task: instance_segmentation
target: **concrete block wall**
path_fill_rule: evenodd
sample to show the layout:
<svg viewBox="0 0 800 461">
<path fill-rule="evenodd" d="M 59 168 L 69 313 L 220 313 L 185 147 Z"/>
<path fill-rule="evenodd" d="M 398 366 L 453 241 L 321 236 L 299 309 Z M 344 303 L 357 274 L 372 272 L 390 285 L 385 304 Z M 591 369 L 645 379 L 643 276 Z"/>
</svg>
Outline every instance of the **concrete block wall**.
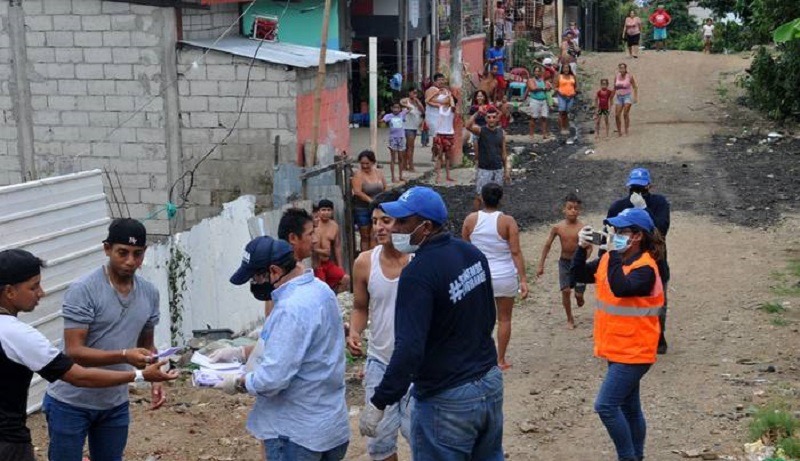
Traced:
<svg viewBox="0 0 800 461">
<path fill-rule="evenodd" d="M 251 60 L 215 51 L 208 52 L 203 59 L 198 59 L 204 50 L 185 45 L 178 53 L 179 69 L 188 69 L 194 61 L 200 62 L 197 67 L 185 72 L 179 83 L 179 98 L 183 162 L 184 169 L 188 171 L 219 142 L 223 139 L 236 122 L 235 128 L 224 144 L 218 147 L 195 171 L 195 187 L 187 199 L 194 205 L 186 211 L 187 220 L 198 220 L 216 213 L 221 205 L 244 193 L 256 195 L 258 205 L 272 204 L 272 176 L 275 154 L 275 137 L 280 135 L 279 161 L 293 161 L 296 148 L 295 88 L 297 73 L 282 66 L 256 61 L 251 68 Z M 247 94 L 246 103 L 241 107 L 246 88 Z M 249 70 L 250 76 L 249 90 L 247 83 Z"/>
<path fill-rule="evenodd" d="M 183 39 L 187 40 L 200 39 L 216 38 L 223 34 L 239 17 L 238 3 L 227 3 L 229 4 L 212 5 L 210 10 L 192 9 L 186 8 L 182 9 Z M 239 25 L 237 24 L 231 28 L 226 36 L 235 35 L 239 34 Z M 194 1 L 199 4 L 199 0 Z"/>
<path fill-rule="evenodd" d="M 21 181 L 21 170 L 17 147 L 17 134 L 13 100 L 11 94 L 13 87 L 12 80 L 11 54 L 8 25 L 8 2 L 0 2 L 0 186 L 15 183 Z"/>
</svg>

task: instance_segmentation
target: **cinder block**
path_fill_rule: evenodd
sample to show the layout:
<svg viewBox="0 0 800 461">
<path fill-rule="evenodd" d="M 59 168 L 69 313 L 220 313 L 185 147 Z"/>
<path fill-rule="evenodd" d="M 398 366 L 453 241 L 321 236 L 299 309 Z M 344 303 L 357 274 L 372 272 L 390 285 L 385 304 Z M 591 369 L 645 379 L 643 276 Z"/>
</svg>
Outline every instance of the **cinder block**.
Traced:
<svg viewBox="0 0 800 461">
<path fill-rule="evenodd" d="M 48 102 L 48 96 L 41 96 L 33 95 L 31 98 L 31 105 L 33 110 L 44 110 L 49 107 Z M 13 113 L 11 119 L 7 120 L 7 123 L 13 123 Z M 3 125 L 0 125 L 0 134 L 3 129 Z"/>
<path fill-rule="evenodd" d="M 44 13 L 44 9 L 43 5 L 42 0 L 25 0 L 27 1 L 21 2 L 23 10 L 26 15 L 39 15 Z M 8 2 L 2 2 L 4 3 L 3 7 L 0 7 L 0 11 L 4 13 L 7 12 Z"/>
<path fill-rule="evenodd" d="M 46 70 L 47 68 L 46 74 L 49 78 L 58 79 L 75 79 L 75 65 L 70 63 L 63 63 L 61 64 L 46 64 Z"/>
<path fill-rule="evenodd" d="M 103 34 L 103 46 L 108 47 L 127 47 L 131 46 L 131 33 L 126 31 L 104 31 Z"/>
<path fill-rule="evenodd" d="M 39 82 L 30 82 L 30 89 L 32 95 L 58 95 L 58 89 L 57 80 L 46 80 Z"/>
<path fill-rule="evenodd" d="M 60 111 L 33 111 L 33 123 L 37 125 L 61 125 Z M 6 145 L 3 142 L 2 145 Z"/>
<path fill-rule="evenodd" d="M 87 89 L 87 85 L 85 81 L 79 80 L 59 80 L 58 85 L 59 93 L 63 95 L 67 95 L 84 96 L 88 94 Z"/>
<path fill-rule="evenodd" d="M 235 125 L 237 129 L 246 128 L 248 123 L 246 114 L 230 113 L 218 113 L 219 122 L 219 126 L 229 129 Z"/>
<path fill-rule="evenodd" d="M 284 97 L 276 97 L 267 99 L 267 111 L 272 113 L 276 113 L 285 110 L 295 110 L 296 105 L 296 101 L 294 98 Z"/>
<path fill-rule="evenodd" d="M 93 15 L 101 13 L 101 3 L 96 0 L 72 0 L 72 13 L 78 15 Z"/>
<path fill-rule="evenodd" d="M 80 140 L 85 141 L 100 141 L 104 140 L 109 131 L 107 128 L 103 127 L 79 127 L 80 135 Z"/>
<path fill-rule="evenodd" d="M 28 47 L 27 52 L 28 63 L 51 63 L 55 62 L 55 49 L 51 48 L 38 48 Z"/>
<path fill-rule="evenodd" d="M 73 32 L 67 31 L 52 31 L 50 32 L 45 32 L 45 40 L 46 46 L 55 47 L 59 48 L 62 47 L 74 47 L 74 39 Z"/>
<path fill-rule="evenodd" d="M 285 129 L 290 130 L 297 130 L 297 113 L 293 112 L 284 113 L 278 114 L 278 124 L 277 128 Z"/>
<path fill-rule="evenodd" d="M 156 67 L 160 68 L 159 63 L 160 65 L 161 60 L 159 52 L 155 49 L 140 49 L 141 59 L 140 57 L 140 62 L 147 66 L 149 66 L 151 69 Z M 147 69 L 141 71 L 144 72 L 148 72 Z"/>
<path fill-rule="evenodd" d="M 220 92 L 217 82 L 213 81 L 191 81 L 190 84 L 190 91 L 192 96 L 217 96 Z M 229 85 L 223 85 L 223 87 L 227 87 Z"/>
<path fill-rule="evenodd" d="M 247 97 L 244 102 L 243 112 L 250 113 L 263 113 L 267 111 L 267 98 Z"/>
<path fill-rule="evenodd" d="M 86 96 L 84 97 L 77 98 L 77 109 L 87 111 L 105 111 L 105 102 L 103 96 Z"/>
<path fill-rule="evenodd" d="M 113 92 L 114 85 L 114 81 L 106 81 L 102 80 L 105 76 L 102 64 L 77 64 L 75 68 L 76 78 L 88 80 L 97 80 L 92 82 L 88 82 L 89 86 L 89 94 L 107 94 L 109 93 L 95 92 L 92 91 L 92 83 L 102 82 L 103 83 L 108 83 Z"/>
<path fill-rule="evenodd" d="M 62 15 L 71 13 L 71 2 L 62 0 L 44 0 L 43 3 L 44 13 L 49 14 Z"/>
<path fill-rule="evenodd" d="M 157 128 L 136 128 L 136 137 L 138 142 L 149 143 L 161 143 L 165 142 L 165 134 L 163 129 Z"/>
<path fill-rule="evenodd" d="M 108 15 L 92 15 L 90 16 L 82 16 L 82 27 L 84 31 L 97 31 L 102 32 L 111 30 L 111 17 Z"/>
<path fill-rule="evenodd" d="M 111 157 L 113 158 L 120 157 L 120 144 L 116 143 L 106 142 L 91 143 L 91 155 L 98 157 Z"/>
<path fill-rule="evenodd" d="M 28 47 L 44 47 L 48 46 L 46 37 L 45 32 L 26 32 L 26 43 Z"/>
<path fill-rule="evenodd" d="M 85 48 L 84 51 L 84 58 L 87 63 L 112 63 L 112 56 L 111 49 L 107 48 Z M 102 41 L 96 41 L 94 45 L 100 45 Z"/>
<path fill-rule="evenodd" d="M 137 142 L 137 133 L 135 128 L 125 126 L 123 127 L 115 127 L 113 132 L 110 137 L 110 139 L 117 143 L 133 143 Z"/>
<path fill-rule="evenodd" d="M 134 111 L 134 98 L 130 96 L 105 96 L 105 108 L 110 111 Z"/>
<path fill-rule="evenodd" d="M 239 99 L 232 97 L 208 97 L 208 110 L 212 112 L 234 112 L 238 111 L 239 107 Z"/>
<path fill-rule="evenodd" d="M 54 30 L 69 31 L 78 31 L 82 30 L 81 21 L 81 16 L 75 15 L 58 15 L 53 17 L 53 26 Z"/>
<path fill-rule="evenodd" d="M 151 6 L 138 4 L 130 4 L 130 12 L 137 15 L 146 17 L 153 16 L 154 12 L 159 11 L 159 8 Z"/>
<path fill-rule="evenodd" d="M 102 14 L 109 14 L 130 13 L 130 4 L 126 2 L 114 2 L 102 1 Z"/>
<path fill-rule="evenodd" d="M 215 51 L 209 51 L 205 56 L 200 64 L 211 65 L 217 64 L 222 65 L 229 65 L 233 63 L 233 56 L 229 54 Z"/>
<path fill-rule="evenodd" d="M 129 64 L 104 64 L 104 72 L 107 79 L 122 80 L 133 80 L 132 66 Z"/>
<path fill-rule="evenodd" d="M 219 93 L 220 96 L 233 96 L 240 97 L 244 96 L 246 86 L 245 82 L 237 81 L 233 82 L 227 82 L 220 84 Z"/>
<path fill-rule="evenodd" d="M 248 128 L 278 128 L 278 119 L 277 114 L 269 113 L 252 113 L 248 115 Z"/>
<path fill-rule="evenodd" d="M 77 141 L 86 140 L 86 138 L 82 138 L 80 131 L 83 128 L 75 127 L 58 126 L 54 126 L 49 129 L 52 134 L 52 140 L 57 141 Z"/>
<path fill-rule="evenodd" d="M 83 51 L 81 48 L 57 48 L 55 51 L 56 62 L 61 63 L 79 63 L 84 62 Z"/>
<path fill-rule="evenodd" d="M 279 86 L 277 82 L 265 81 L 251 81 L 250 85 L 249 96 L 268 97 L 274 97 L 278 95 Z"/>
<path fill-rule="evenodd" d="M 115 127 L 119 125 L 119 120 L 118 113 L 105 111 L 100 112 L 90 112 L 89 115 L 90 126 L 111 127 Z"/>
<path fill-rule="evenodd" d="M 235 69 L 229 65 L 207 65 L 206 68 L 206 75 L 209 80 L 228 81 L 232 81 L 236 80 L 236 73 Z"/>
<path fill-rule="evenodd" d="M 137 30 L 137 26 L 136 21 L 137 16 L 133 14 L 116 14 L 111 16 L 111 29 L 119 31 L 130 31 Z"/>
<path fill-rule="evenodd" d="M 208 110 L 208 97 L 202 96 L 191 96 L 187 97 L 181 96 L 179 100 L 179 107 L 182 112 L 199 112 Z"/>
<path fill-rule="evenodd" d="M 183 71 L 182 77 L 187 81 L 203 81 L 207 80 L 206 73 L 206 67 L 203 65 L 198 65 L 198 67 L 194 68 L 190 66 L 186 66 L 186 67 Z"/>
<path fill-rule="evenodd" d="M 117 188 L 116 191 L 120 199 L 129 204 L 141 203 L 140 193 L 140 189 L 132 188 Z M 148 229 L 148 233 L 152 233 L 150 229 Z"/>
<path fill-rule="evenodd" d="M 73 96 L 48 96 L 47 99 L 49 108 L 55 110 L 60 110 L 64 111 L 75 110 L 77 107 L 77 98 Z"/>
<path fill-rule="evenodd" d="M 84 112 L 74 111 L 65 111 L 62 115 L 63 125 L 68 126 L 90 126 L 88 113 Z"/>
<path fill-rule="evenodd" d="M 167 202 L 168 194 L 166 190 L 154 190 L 140 189 L 141 203 L 164 204 Z M 148 229 L 149 233 L 153 230 Z M 140 161 L 140 167 L 142 165 Z"/>
<path fill-rule="evenodd" d="M 65 143 L 62 150 L 65 156 L 73 157 L 81 155 L 87 155 L 91 153 L 91 145 L 88 143 L 82 143 L 78 142 L 76 143 Z"/>
<path fill-rule="evenodd" d="M 102 32 L 90 32 L 83 31 L 79 32 L 74 32 L 74 40 L 75 46 L 82 47 L 96 47 L 102 45 Z"/>
<path fill-rule="evenodd" d="M 246 64 L 236 64 L 236 77 L 238 80 L 242 80 L 246 81 L 248 78 L 248 72 L 250 69 L 250 78 L 251 82 L 262 81 L 266 79 L 266 69 L 265 65 L 257 61 L 252 67 Z"/>
<path fill-rule="evenodd" d="M 183 145 L 205 145 L 210 143 L 209 135 L 209 130 L 202 128 L 183 128 L 181 131 L 181 137 Z"/>
<path fill-rule="evenodd" d="M 121 145 L 121 157 L 129 160 L 135 158 L 137 159 L 146 158 L 145 145 L 138 143 L 126 143 Z"/>
<path fill-rule="evenodd" d="M 159 45 L 161 40 L 159 36 L 154 34 L 149 33 L 140 31 L 134 31 L 130 33 L 130 38 L 132 46 L 143 47 L 154 47 Z"/>
<path fill-rule="evenodd" d="M 25 16 L 25 24 L 27 29 L 33 31 L 53 31 L 53 17 L 46 15 L 36 15 L 34 16 Z"/>
<path fill-rule="evenodd" d="M 115 64 L 132 64 L 140 62 L 141 57 L 139 49 L 135 48 L 113 48 L 112 51 L 112 59 Z"/>
<path fill-rule="evenodd" d="M 138 160 L 128 160 L 126 161 L 122 161 L 123 165 L 120 166 L 125 169 L 125 173 L 129 173 L 121 181 L 124 187 L 133 187 L 141 189 L 150 189 L 150 175 L 138 173 Z M 119 173 L 123 173 L 121 169 Z"/>
<path fill-rule="evenodd" d="M 190 117 L 190 126 L 194 128 L 214 128 L 218 127 L 219 123 L 219 119 L 217 114 L 213 113 L 192 113 Z"/>
<path fill-rule="evenodd" d="M 121 80 L 116 82 L 116 90 L 118 95 L 128 95 L 137 96 L 142 95 L 146 93 L 145 89 L 142 85 L 142 83 L 136 80 Z"/>
<path fill-rule="evenodd" d="M 279 87 L 278 90 L 279 96 L 286 97 L 295 98 L 297 95 L 297 86 L 295 82 L 278 82 Z"/>
<path fill-rule="evenodd" d="M 270 81 L 281 82 L 293 81 L 297 79 L 297 75 L 294 69 L 289 70 L 285 70 L 284 66 L 272 65 L 267 65 L 266 70 L 266 79 Z"/>
<path fill-rule="evenodd" d="M 210 139 L 211 144 L 217 144 L 222 143 L 223 139 L 227 139 L 226 142 L 231 143 L 235 143 L 239 142 L 238 138 L 239 132 L 244 128 L 240 127 L 229 134 L 230 129 L 227 127 L 218 127 L 209 130 L 211 138 Z"/>
</svg>

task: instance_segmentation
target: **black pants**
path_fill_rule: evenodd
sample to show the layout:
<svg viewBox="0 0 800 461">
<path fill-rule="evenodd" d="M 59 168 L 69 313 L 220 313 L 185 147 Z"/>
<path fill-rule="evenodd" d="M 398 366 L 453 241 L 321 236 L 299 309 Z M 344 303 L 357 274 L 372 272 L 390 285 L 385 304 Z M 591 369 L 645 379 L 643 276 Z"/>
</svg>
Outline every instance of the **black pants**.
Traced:
<svg viewBox="0 0 800 461">
<path fill-rule="evenodd" d="M 0 441 L 0 460 L 17 461 L 36 461 L 32 444 L 30 443 L 13 443 Z"/>
</svg>

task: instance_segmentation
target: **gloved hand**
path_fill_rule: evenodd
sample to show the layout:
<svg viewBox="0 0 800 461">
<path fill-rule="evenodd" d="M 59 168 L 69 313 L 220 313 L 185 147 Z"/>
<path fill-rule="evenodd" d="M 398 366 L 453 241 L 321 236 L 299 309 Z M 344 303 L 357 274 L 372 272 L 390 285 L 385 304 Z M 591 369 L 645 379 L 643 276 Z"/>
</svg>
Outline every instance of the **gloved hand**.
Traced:
<svg viewBox="0 0 800 461">
<path fill-rule="evenodd" d="M 235 374 L 226 374 L 223 381 L 213 386 L 215 387 L 213 388 L 221 390 L 227 394 L 233 395 L 240 391 L 239 384 L 238 386 L 239 380 L 243 375 Z"/>
<path fill-rule="evenodd" d="M 637 192 L 631 194 L 630 199 L 631 202 L 635 208 L 640 209 L 645 209 L 647 206 L 646 202 L 641 193 Z"/>
<path fill-rule="evenodd" d="M 592 244 L 592 238 L 593 228 L 587 225 L 580 230 L 578 235 L 579 239 L 579 245 L 584 248 L 589 248 Z"/>
<path fill-rule="evenodd" d="M 376 430 L 379 423 L 383 417 L 384 411 L 377 408 L 369 401 L 366 406 L 362 409 L 359 421 L 359 431 L 362 436 L 373 437 L 376 435 Z"/>
<path fill-rule="evenodd" d="M 210 362 L 215 363 L 221 362 L 226 363 L 238 362 L 243 364 L 246 360 L 245 352 L 243 346 L 239 347 L 225 347 L 217 350 L 208 355 Z"/>
</svg>

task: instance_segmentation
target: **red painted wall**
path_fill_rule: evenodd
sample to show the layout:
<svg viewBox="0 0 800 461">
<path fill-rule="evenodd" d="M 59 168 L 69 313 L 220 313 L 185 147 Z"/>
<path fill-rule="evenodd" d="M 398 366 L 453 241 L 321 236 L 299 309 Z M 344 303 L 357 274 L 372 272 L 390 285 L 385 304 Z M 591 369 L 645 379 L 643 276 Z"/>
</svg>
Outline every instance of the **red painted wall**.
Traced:
<svg viewBox="0 0 800 461">
<path fill-rule="evenodd" d="M 476 73 L 482 71 L 484 64 L 484 45 L 485 35 L 477 35 L 462 39 L 462 62 L 466 63 L 469 71 L 473 79 L 476 79 Z M 450 51 L 449 41 L 444 41 L 439 44 L 438 56 L 440 69 L 444 67 L 449 69 Z"/>
<path fill-rule="evenodd" d="M 349 123 L 349 101 L 347 83 L 343 84 L 336 88 L 323 90 L 320 111 L 320 124 L 318 144 L 328 143 L 329 137 L 338 154 L 349 149 L 350 140 Z M 309 93 L 298 95 L 296 99 L 297 134 L 297 153 L 298 165 L 302 162 L 303 147 L 306 141 L 312 140 L 313 104 L 314 92 Z"/>
</svg>

